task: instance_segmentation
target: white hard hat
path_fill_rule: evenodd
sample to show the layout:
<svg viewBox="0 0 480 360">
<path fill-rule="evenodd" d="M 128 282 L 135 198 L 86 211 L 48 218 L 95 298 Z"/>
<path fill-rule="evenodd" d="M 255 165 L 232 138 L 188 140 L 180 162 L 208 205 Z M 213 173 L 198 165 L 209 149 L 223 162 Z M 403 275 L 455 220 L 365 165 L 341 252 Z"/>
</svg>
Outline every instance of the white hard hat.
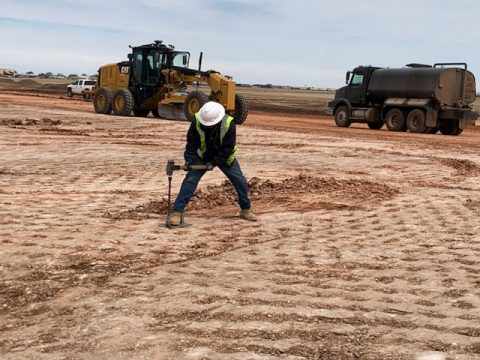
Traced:
<svg viewBox="0 0 480 360">
<path fill-rule="evenodd" d="M 209 101 L 202 106 L 199 112 L 198 119 L 199 117 L 199 122 L 203 125 L 207 127 L 214 126 L 222 120 L 225 115 L 225 110 L 222 105 L 218 103 L 213 101 Z"/>
</svg>

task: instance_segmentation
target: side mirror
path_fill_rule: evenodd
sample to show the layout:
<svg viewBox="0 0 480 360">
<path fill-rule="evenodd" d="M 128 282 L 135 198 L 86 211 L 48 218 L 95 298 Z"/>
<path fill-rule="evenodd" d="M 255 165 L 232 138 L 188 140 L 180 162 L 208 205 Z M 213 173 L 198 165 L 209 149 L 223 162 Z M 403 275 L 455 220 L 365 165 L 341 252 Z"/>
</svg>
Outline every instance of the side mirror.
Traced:
<svg viewBox="0 0 480 360">
<path fill-rule="evenodd" d="M 132 60 L 133 56 L 134 55 L 130 53 L 129 55 L 128 53 L 128 59 L 131 60 Z"/>
<path fill-rule="evenodd" d="M 183 65 L 186 66 L 188 65 L 188 57 L 185 53 L 183 56 Z"/>
<path fill-rule="evenodd" d="M 346 74 L 346 84 L 348 84 L 350 79 L 351 73 L 349 70 Z"/>
</svg>

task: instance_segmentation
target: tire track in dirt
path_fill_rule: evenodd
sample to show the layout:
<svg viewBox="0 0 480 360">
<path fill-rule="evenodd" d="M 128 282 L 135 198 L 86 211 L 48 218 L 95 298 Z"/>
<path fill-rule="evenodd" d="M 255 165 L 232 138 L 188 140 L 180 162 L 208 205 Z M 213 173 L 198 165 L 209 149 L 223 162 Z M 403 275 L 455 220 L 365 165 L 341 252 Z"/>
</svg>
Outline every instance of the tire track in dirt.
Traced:
<svg viewBox="0 0 480 360">
<path fill-rule="evenodd" d="M 54 115 L 27 107 L 21 114 L 5 113 L 0 118 L 60 118 L 62 127 L 88 132 L 90 136 L 82 138 L 3 126 L 0 154 L 6 161 L 0 169 L 1 274 L 0 295 L 0 351 L 9 358 L 28 357 L 54 357 L 72 354 L 79 357 L 200 358 L 413 359 L 428 351 L 437 351 L 445 358 L 476 359 L 480 351 L 478 331 L 480 301 L 478 263 L 480 253 L 479 224 L 473 220 L 478 214 L 478 176 L 474 168 L 480 159 L 468 136 L 464 145 L 461 140 L 379 133 L 373 134 L 362 129 L 331 130 L 322 119 L 303 132 L 258 130 L 262 119 L 252 114 L 252 126 L 243 127 L 239 134 L 241 161 L 245 173 L 260 178 L 254 205 L 260 209 L 262 222 L 253 225 L 237 219 L 234 199 L 221 197 L 229 191 L 215 173 L 205 176 L 197 203 L 186 216 L 193 226 L 169 231 L 162 227 L 163 215 L 155 207 L 144 212 L 138 210 L 161 201 L 166 192 L 165 162 L 168 158 L 181 159 L 186 124 L 137 120 L 77 113 L 77 125 L 60 114 Z M 149 217 L 112 219 L 101 216 L 107 212 L 118 214 L 131 210 Z M 302 120 L 278 117 L 275 123 L 302 127 Z M 178 189 L 183 176 L 175 174 L 174 189 Z M 45 144 L 14 146 L 17 142 Z M 433 158 L 432 149 L 442 149 Z M 145 146 L 150 141 L 162 146 Z M 461 146 L 462 159 L 456 155 Z"/>
<path fill-rule="evenodd" d="M 178 348 L 185 351 L 198 347 L 207 348 L 218 355 L 227 348 L 236 353 L 256 348 L 255 352 L 265 354 L 295 354 L 313 358 L 317 352 L 314 341 L 309 344 L 308 339 L 326 339 L 314 332 L 326 325 L 325 334 L 332 334 L 340 324 L 365 327 L 376 338 L 369 337 L 367 342 L 383 349 L 387 343 L 398 349 L 397 357 L 403 358 L 408 355 L 400 350 L 411 346 L 426 347 L 431 350 L 457 354 L 478 353 L 479 344 L 475 336 L 478 317 L 463 317 L 456 307 L 478 308 L 479 303 L 469 291 L 478 279 L 474 273 L 473 260 L 480 250 L 478 240 L 467 246 L 452 245 L 448 234 L 442 234 L 442 229 L 453 224 L 447 224 L 453 213 L 462 212 L 462 205 L 448 195 L 438 200 L 438 204 L 445 201 L 450 202 L 449 212 L 439 211 L 427 196 L 413 208 L 407 196 L 400 206 L 389 206 L 371 211 L 366 225 L 345 219 L 348 230 L 350 249 L 354 239 L 363 239 L 362 243 L 353 242 L 357 250 L 344 250 L 339 243 L 337 225 L 328 233 L 335 248 L 329 251 L 334 257 L 351 256 L 361 250 L 371 255 L 372 246 L 377 247 L 374 239 L 383 239 L 383 249 L 389 249 L 394 253 L 378 254 L 371 261 L 344 263 L 330 263 L 321 271 L 310 256 L 299 262 L 291 243 L 280 246 L 276 244 L 262 245 L 261 252 L 247 252 L 250 257 L 268 253 L 268 248 L 275 246 L 279 252 L 275 255 L 283 260 L 271 264 L 263 259 L 250 261 L 263 270 L 256 273 L 258 282 L 263 277 L 272 278 L 273 283 L 243 289 L 239 284 L 235 287 L 241 295 L 213 295 L 199 280 L 189 292 L 197 295 L 200 306 L 213 305 L 202 310 L 195 311 L 195 304 L 190 304 L 184 312 L 159 312 L 155 315 L 159 320 L 157 326 L 176 333 L 184 340 Z M 388 358 L 387 354 L 371 352 L 364 353 L 361 343 L 352 350 L 352 337 L 336 337 L 328 351 L 336 356 L 349 357 L 354 352 L 372 359 Z M 453 232 L 471 240 L 468 223 L 464 221 Z M 302 316 L 297 312 L 304 307 L 322 310 L 322 316 Z M 444 284 L 436 292 L 428 291 L 423 287 L 435 279 Z M 423 335 L 407 341 L 402 334 L 402 328 L 410 331 L 415 330 Z M 403 229 L 404 238 L 387 237 L 388 229 L 394 231 L 396 227 Z M 280 344 L 291 338 L 299 338 L 301 345 L 284 348 Z M 399 212 L 400 220 L 392 226 L 384 214 Z M 425 211 L 421 208 L 430 208 L 432 214 L 423 221 L 414 215 Z M 316 253 L 315 245 L 305 239 L 309 254 Z M 314 305 L 304 299 L 299 301 L 293 299 L 305 297 L 307 292 L 315 300 Z M 338 312 L 339 316 L 324 317 L 327 308 Z M 450 304 L 438 302 L 443 296 L 454 297 Z M 222 260 L 232 266 L 233 258 L 243 258 L 237 254 Z M 366 242 L 363 234 L 366 227 L 373 238 Z M 305 325 L 318 324 L 314 330 L 305 332 Z M 355 300 L 346 304 L 343 299 L 353 295 Z M 421 309 L 411 309 L 409 303 L 417 303 Z M 376 285 L 361 282 L 376 278 Z M 452 287 L 463 288 L 462 292 L 447 290 Z M 474 301 L 475 305 L 466 300 L 458 300 L 464 296 Z M 278 332 L 279 327 L 283 326 L 291 331 Z M 266 338 L 271 342 L 270 347 L 262 343 Z M 298 322 L 297 330 L 292 331 L 292 324 Z M 270 299 L 277 293 L 282 295 L 276 300 Z M 212 287 L 212 281 L 205 279 L 205 283 Z M 237 280 L 229 279 L 226 283 L 236 283 Z M 207 266 L 218 269 L 218 264 Z M 415 245 L 407 239 L 416 239 Z M 424 302 L 428 297 L 434 302 Z M 257 331 L 258 326 L 266 330 Z M 231 343 L 233 338 L 241 340 Z M 374 276 L 380 272 L 386 275 Z M 216 324 L 222 324 L 215 331 Z"/>
</svg>

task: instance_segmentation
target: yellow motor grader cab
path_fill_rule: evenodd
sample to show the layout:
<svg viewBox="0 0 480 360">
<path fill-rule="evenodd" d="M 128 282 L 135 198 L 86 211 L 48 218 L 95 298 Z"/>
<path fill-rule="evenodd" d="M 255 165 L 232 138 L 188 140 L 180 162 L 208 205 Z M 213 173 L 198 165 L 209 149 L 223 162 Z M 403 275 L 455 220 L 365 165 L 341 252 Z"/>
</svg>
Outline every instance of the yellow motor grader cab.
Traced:
<svg viewBox="0 0 480 360">
<path fill-rule="evenodd" d="M 248 105 L 245 98 L 236 93 L 236 84 L 231 78 L 212 70 L 206 71 L 200 71 L 202 55 L 200 57 L 198 70 L 188 68 L 190 56 L 189 52 L 176 51 L 172 45 L 164 45 L 161 40 L 153 43 L 132 48 L 132 53 L 128 55 L 128 61 L 101 66 L 99 70 L 99 76 L 93 99 L 94 108 L 97 113 L 109 114 L 113 111 L 114 115 L 129 116 L 132 112 L 137 116 L 147 116 L 150 112 L 156 117 L 163 117 L 172 119 L 185 118 L 193 122 L 194 115 L 206 101 L 215 101 L 221 103 L 225 108 L 227 113 L 233 116 L 236 124 L 242 124 L 246 119 L 248 112 Z M 206 84 L 210 89 L 210 95 L 198 91 L 198 84 Z"/>
</svg>

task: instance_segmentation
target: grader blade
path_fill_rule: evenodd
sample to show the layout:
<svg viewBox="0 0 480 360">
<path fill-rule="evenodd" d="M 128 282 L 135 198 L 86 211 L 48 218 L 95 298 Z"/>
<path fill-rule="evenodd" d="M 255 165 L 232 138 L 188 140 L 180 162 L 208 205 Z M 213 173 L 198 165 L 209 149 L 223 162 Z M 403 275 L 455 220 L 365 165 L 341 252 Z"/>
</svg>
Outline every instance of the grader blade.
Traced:
<svg viewBox="0 0 480 360">
<path fill-rule="evenodd" d="M 177 120 L 186 120 L 186 117 L 184 112 L 183 105 L 179 104 L 165 104 L 159 103 L 158 106 L 158 113 L 160 117 L 168 119 Z"/>
</svg>

